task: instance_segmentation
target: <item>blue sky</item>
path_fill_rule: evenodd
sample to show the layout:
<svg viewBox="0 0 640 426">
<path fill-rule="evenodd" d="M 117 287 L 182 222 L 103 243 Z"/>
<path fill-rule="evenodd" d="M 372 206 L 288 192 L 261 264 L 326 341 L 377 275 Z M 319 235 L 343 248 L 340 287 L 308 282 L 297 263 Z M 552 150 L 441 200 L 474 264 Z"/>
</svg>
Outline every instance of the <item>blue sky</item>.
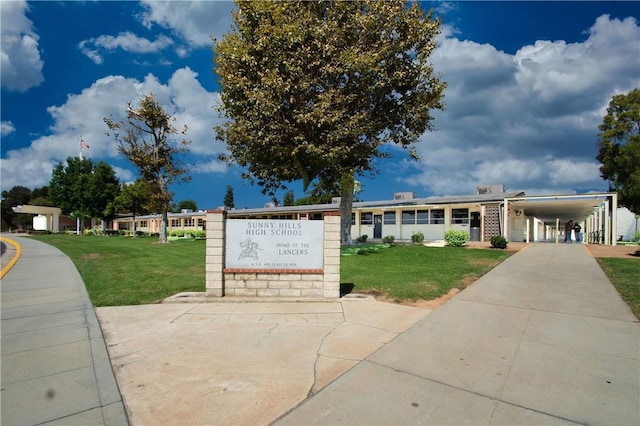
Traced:
<svg viewBox="0 0 640 426">
<path fill-rule="evenodd" d="M 434 7 L 443 22 L 443 32 L 432 58 L 435 69 L 449 85 L 445 93 L 446 110 L 435 112 L 435 131 L 424 134 L 416 147 L 422 158 L 418 161 L 409 160 L 404 151 L 391 148 L 394 158 L 379 162 L 380 173 L 373 178 L 363 177 L 362 200 L 392 199 L 394 192 L 413 191 L 419 196 L 473 194 L 477 185 L 505 184 L 508 190 L 524 190 L 528 194 L 569 193 L 607 190 L 607 184 L 599 176 L 596 154 L 598 128 L 611 96 L 640 86 L 640 8 L 636 2 L 423 2 L 425 8 Z M 192 182 L 175 186 L 175 201 L 193 199 L 202 210 L 221 206 L 227 185 L 234 187 L 236 207 L 260 207 L 270 200 L 259 188 L 241 180 L 241 169 L 220 164 L 216 158 L 226 147 L 215 141 L 212 128 L 221 120 L 212 107 L 220 100 L 214 75 L 211 36 L 220 37 L 230 29 L 232 3 L 206 1 L 184 2 L 133 1 L 33 2 L 0 1 L 2 37 L 1 102 L 1 190 L 21 185 L 33 188 L 48 184 L 54 164 L 78 153 L 81 136 L 91 147 L 83 155 L 112 164 L 122 182 L 135 180 L 135 171 L 117 151 L 102 120 L 104 116 L 123 117 L 127 103 L 143 93 L 154 92 L 167 110 L 177 117 L 177 129 L 187 122 L 192 143 L 188 159 L 192 164 Z M 298 184 L 292 184 L 296 198 L 304 196 Z"/>
</svg>

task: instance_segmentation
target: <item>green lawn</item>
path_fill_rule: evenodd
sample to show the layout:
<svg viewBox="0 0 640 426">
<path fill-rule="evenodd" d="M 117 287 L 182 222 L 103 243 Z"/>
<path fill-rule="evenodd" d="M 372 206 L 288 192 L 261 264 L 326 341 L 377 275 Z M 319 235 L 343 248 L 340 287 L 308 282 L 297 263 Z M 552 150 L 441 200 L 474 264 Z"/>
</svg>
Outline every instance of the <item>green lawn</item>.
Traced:
<svg viewBox="0 0 640 426">
<path fill-rule="evenodd" d="M 598 262 L 609 279 L 619 292 L 622 298 L 629 306 L 637 318 L 640 319 L 640 260 L 636 259 L 612 258 L 598 258 Z"/>
<path fill-rule="evenodd" d="M 377 246 L 360 250 L 358 255 L 341 256 L 341 283 L 354 285 L 353 292 L 379 292 L 397 301 L 422 299 L 429 300 L 440 297 L 454 288 L 462 288 L 475 280 L 509 257 L 513 253 L 501 250 L 477 249 L 446 247 L 427 247 L 415 245 L 399 245 L 388 248 Z M 351 254 L 353 249 L 342 250 Z"/>
<path fill-rule="evenodd" d="M 85 236 L 53 234 L 31 237 L 59 248 L 72 259 L 84 280 L 94 306 L 109 306 L 157 303 L 169 296 L 186 291 L 205 292 L 205 240 L 181 240 L 159 245 L 157 238 L 140 238 Z M 453 288 L 462 288 L 487 272 L 512 254 L 501 250 L 403 245 L 392 246 L 368 244 L 354 248 L 344 248 L 341 260 L 341 282 L 347 287 L 353 286 L 352 292 L 379 293 L 397 301 L 438 298 Z M 636 315 L 640 319 L 640 261 L 635 259 L 599 258 L 601 267 Z"/>
<path fill-rule="evenodd" d="M 70 257 L 81 274 L 92 302 L 96 306 L 109 306 L 157 303 L 167 297 L 183 291 L 205 291 L 205 268 L 204 264 L 205 248 L 205 240 L 182 240 L 161 245 L 156 238 L 142 238 L 87 236 L 81 236 L 62 234 L 51 234 L 31 237 L 57 247 Z"/>
<path fill-rule="evenodd" d="M 156 303 L 167 297 L 183 291 L 205 291 L 205 274 L 204 270 L 205 242 L 201 240 L 182 240 L 159 245 L 156 238 L 141 238 L 86 236 L 51 234 L 31 237 L 60 248 L 71 258 L 83 278 L 94 306 L 108 306 Z M 511 254 L 501 250 L 488 250 L 452 248 L 434 248 L 410 245 L 387 246 L 370 244 L 353 249 L 345 249 L 341 262 L 341 282 L 353 287 L 353 292 L 380 292 L 395 300 L 433 299 L 445 294 L 452 288 L 461 288 L 481 276 Z"/>
</svg>

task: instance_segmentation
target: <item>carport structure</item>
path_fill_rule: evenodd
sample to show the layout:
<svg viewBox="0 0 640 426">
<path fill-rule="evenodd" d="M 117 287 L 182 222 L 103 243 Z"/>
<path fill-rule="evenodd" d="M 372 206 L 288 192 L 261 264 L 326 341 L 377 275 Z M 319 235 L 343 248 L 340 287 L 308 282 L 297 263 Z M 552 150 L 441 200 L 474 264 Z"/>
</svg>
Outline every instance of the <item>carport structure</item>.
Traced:
<svg viewBox="0 0 640 426">
<path fill-rule="evenodd" d="M 616 245 L 617 239 L 615 235 L 618 203 L 617 198 L 617 193 L 606 192 L 601 193 L 558 195 L 521 196 L 510 198 L 505 198 L 502 213 L 502 227 L 504 236 L 513 241 L 553 241 L 558 242 L 561 231 L 564 231 L 564 224 L 570 220 L 581 223 L 586 243 L 595 243 L 609 245 Z"/>
<path fill-rule="evenodd" d="M 56 207 L 39 206 L 31 205 L 20 205 L 12 207 L 12 210 L 16 213 L 31 214 L 46 217 L 46 230 L 55 232 L 59 232 L 59 226 L 61 213 L 61 209 Z"/>
</svg>

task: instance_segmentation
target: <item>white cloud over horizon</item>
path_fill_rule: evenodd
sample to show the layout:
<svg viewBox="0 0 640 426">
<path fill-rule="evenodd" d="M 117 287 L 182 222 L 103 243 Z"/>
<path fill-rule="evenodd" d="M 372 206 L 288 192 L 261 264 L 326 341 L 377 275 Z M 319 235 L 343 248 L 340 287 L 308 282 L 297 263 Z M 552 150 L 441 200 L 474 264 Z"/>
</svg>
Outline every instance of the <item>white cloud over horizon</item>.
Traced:
<svg viewBox="0 0 640 426">
<path fill-rule="evenodd" d="M 141 81 L 121 76 L 105 76 L 77 94 L 70 94 L 63 105 L 49 107 L 48 111 L 54 121 L 50 129 L 51 134 L 34 139 L 28 147 L 8 151 L 6 157 L 1 160 L 3 190 L 19 185 L 35 188 L 48 184 L 54 165 L 70 156 L 78 156 L 80 137 L 90 145 L 90 150 L 83 150 L 84 157 L 111 162 L 124 159 L 118 152 L 113 138 L 106 135 L 108 129 L 103 121 L 104 116 L 124 121 L 128 102 L 136 101 L 139 96 L 153 92 L 168 113 L 176 118 L 174 125 L 180 131 L 186 123 L 189 128 L 186 137 L 191 140 L 190 151 L 197 156 L 195 171 L 207 173 L 226 173 L 227 167 L 222 165 L 215 167 L 217 155 L 224 150 L 224 146 L 213 141 L 212 129 L 217 120 L 217 114 L 211 109 L 219 100 L 219 94 L 207 92 L 197 80 L 197 73 L 188 68 L 182 68 L 175 71 L 167 83 L 163 84 L 153 74 L 149 74 Z M 134 175 L 130 169 L 114 166 L 121 181 L 131 181 Z"/>
<path fill-rule="evenodd" d="M 639 53 L 640 27 L 634 18 L 620 20 L 604 15 L 598 18 L 589 30 L 589 38 L 582 43 L 538 41 L 533 45 L 523 46 L 513 56 L 499 51 L 492 46 L 452 37 L 443 39 L 432 57 L 434 65 L 448 84 L 445 94 L 446 110 L 434 112 L 436 130 L 423 135 L 417 148 L 422 160 L 409 171 L 396 178 L 399 182 L 436 194 L 470 194 L 481 184 L 507 184 L 509 188 L 538 193 L 545 188 L 578 188 L 607 187 L 599 174 L 599 164 L 596 160 L 597 131 L 612 95 L 627 92 L 640 85 L 637 61 L 628 60 Z"/>
</svg>

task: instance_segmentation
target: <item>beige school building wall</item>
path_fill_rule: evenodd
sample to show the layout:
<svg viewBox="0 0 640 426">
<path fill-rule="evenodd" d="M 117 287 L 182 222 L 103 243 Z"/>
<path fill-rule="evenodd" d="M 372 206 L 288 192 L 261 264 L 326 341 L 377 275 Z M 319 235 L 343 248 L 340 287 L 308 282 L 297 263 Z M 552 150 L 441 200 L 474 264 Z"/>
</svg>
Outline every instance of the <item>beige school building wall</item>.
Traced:
<svg viewBox="0 0 640 426">
<path fill-rule="evenodd" d="M 351 222 L 351 233 L 353 240 L 366 234 L 369 239 L 379 240 L 389 235 L 400 241 L 410 241 L 413 233 L 422 232 L 426 241 L 443 241 L 445 232 L 449 229 L 466 230 L 474 241 L 489 241 L 492 236 L 503 235 L 510 241 L 521 242 L 562 240 L 565 222 L 571 220 L 580 222 L 587 243 L 615 244 L 617 237 L 617 193 L 597 193 L 560 195 L 526 196 L 523 191 L 509 192 L 496 191 L 491 193 L 456 196 L 418 198 L 412 193 L 397 193 L 392 200 L 354 202 Z M 339 213 L 339 198 L 332 203 L 315 205 L 291 206 L 268 206 L 261 208 L 226 210 L 228 219 L 249 218 L 311 220 L 322 220 L 325 215 Z M 206 211 L 169 213 L 169 230 L 180 229 L 206 229 Z M 160 215 L 146 215 L 136 217 L 138 232 L 159 232 Z M 132 230 L 132 216 L 114 219 L 113 229 Z"/>
</svg>

